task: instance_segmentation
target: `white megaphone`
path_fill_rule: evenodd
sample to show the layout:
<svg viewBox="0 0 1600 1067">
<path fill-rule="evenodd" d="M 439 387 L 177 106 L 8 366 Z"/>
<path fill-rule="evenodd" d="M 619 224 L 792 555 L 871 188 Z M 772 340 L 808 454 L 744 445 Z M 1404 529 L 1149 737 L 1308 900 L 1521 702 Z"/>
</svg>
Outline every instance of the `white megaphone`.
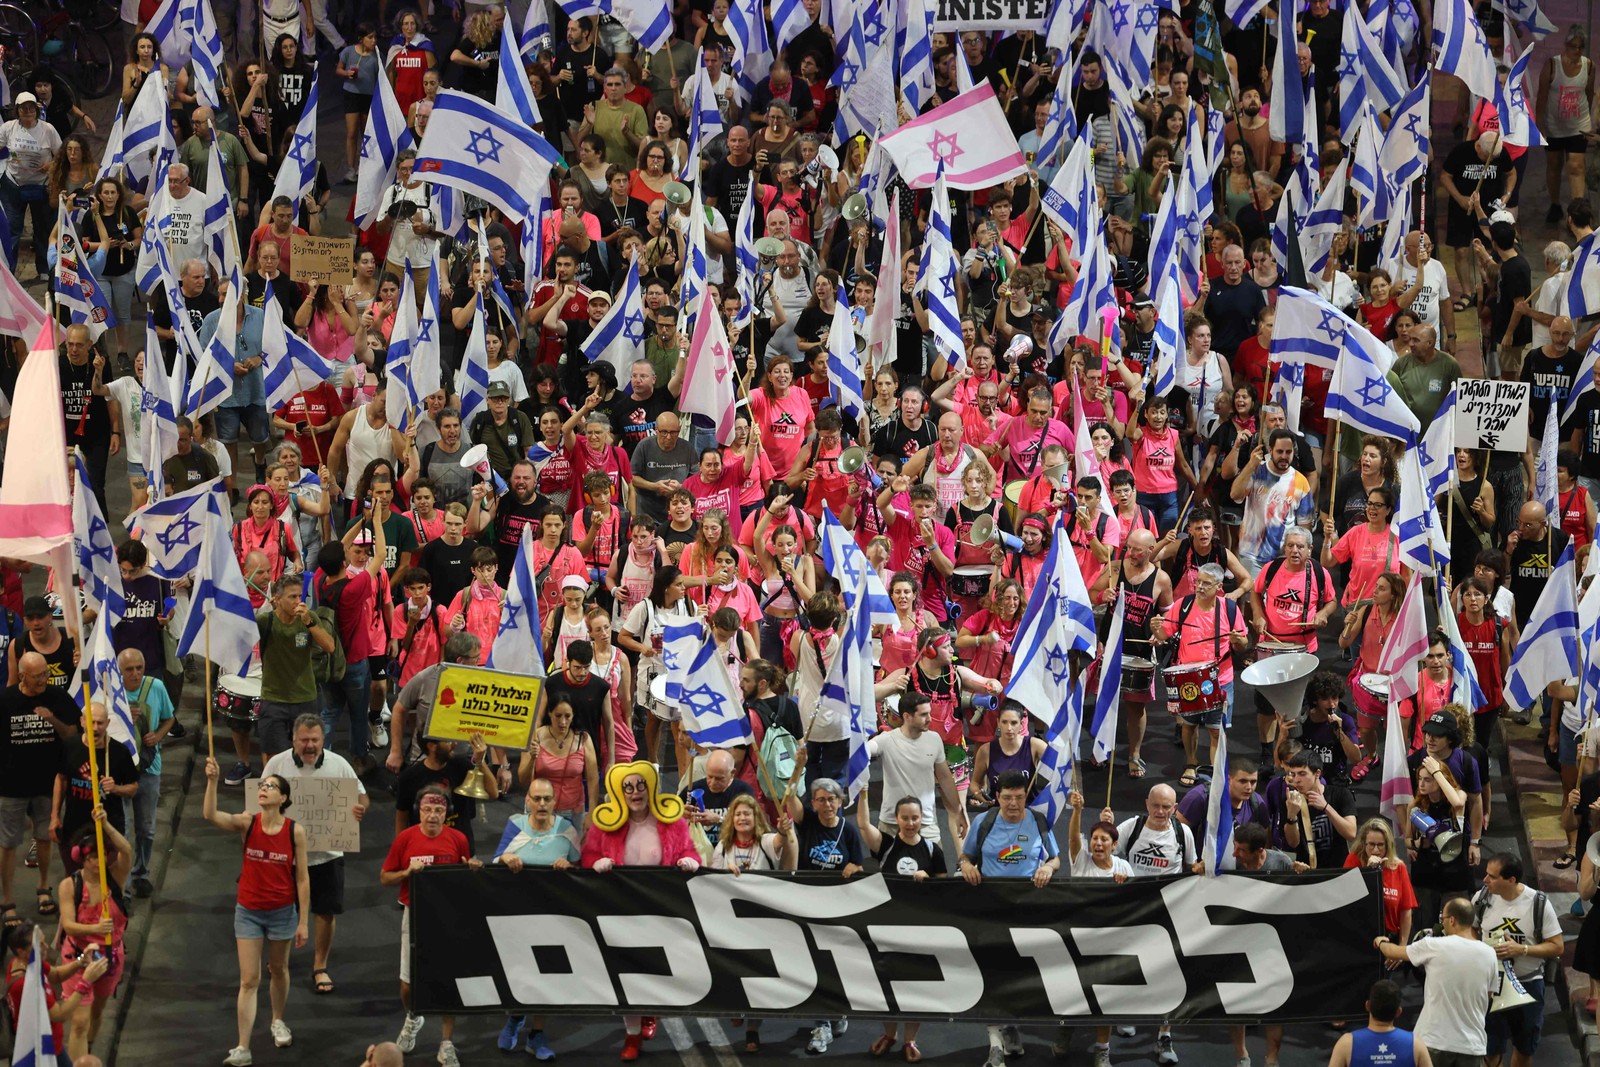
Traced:
<svg viewBox="0 0 1600 1067">
<path fill-rule="evenodd" d="M 472 470 L 484 481 L 490 483 L 498 494 L 506 493 L 508 487 L 493 469 L 488 457 L 488 448 L 482 443 L 471 446 L 462 456 L 459 466 Z"/>
<path fill-rule="evenodd" d="M 1016 335 L 1005 351 L 1004 357 L 1008 363 L 1015 364 L 1031 353 L 1034 347 L 1032 339 L 1028 335 Z"/>
<path fill-rule="evenodd" d="M 974 545 L 984 545 L 992 542 L 1001 544 L 1010 551 L 1021 551 L 1023 547 L 1021 539 L 999 529 L 992 516 L 983 514 L 972 522 L 969 533 L 969 542 Z"/>
<path fill-rule="evenodd" d="M 1500 961 L 1502 969 L 1501 981 L 1488 1009 L 1489 1014 L 1520 1007 L 1535 1002 L 1535 998 L 1527 992 L 1520 979 L 1516 975 L 1508 958 Z M 1493 947 L 1506 940 L 1504 934 L 1490 934 L 1484 940 Z"/>
<path fill-rule="evenodd" d="M 858 445 L 854 445 L 842 451 L 837 461 L 838 470 L 847 477 L 860 472 L 864 480 L 868 482 L 873 490 L 881 489 L 883 481 L 868 461 L 869 457 L 863 448 Z"/>
</svg>

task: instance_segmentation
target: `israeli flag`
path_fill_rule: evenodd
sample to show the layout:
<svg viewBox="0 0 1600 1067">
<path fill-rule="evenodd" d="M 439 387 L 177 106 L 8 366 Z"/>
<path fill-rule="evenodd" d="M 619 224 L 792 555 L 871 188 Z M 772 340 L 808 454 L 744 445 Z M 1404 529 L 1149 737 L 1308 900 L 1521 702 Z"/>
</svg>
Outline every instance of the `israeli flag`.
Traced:
<svg viewBox="0 0 1600 1067">
<path fill-rule="evenodd" d="M 1069 806 L 1073 772 L 1081 736 L 1085 698 L 1085 681 L 1081 675 L 1071 686 L 1058 729 L 1045 737 L 1047 747 L 1034 772 L 1041 784 L 1029 807 L 1043 815 L 1051 826 Z"/>
<path fill-rule="evenodd" d="M 305 390 L 307 381 L 313 387 L 333 376 L 335 367 L 298 335 L 286 329 L 283 322 L 281 304 L 273 296 L 273 281 L 268 281 L 263 302 L 262 348 L 261 355 L 267 411 L 273 412 L 289 403 L 295 395 Z M 147 354 L 147 375 L 150 358 Z"/>
<path fill-rule="evenodd" d="M 646 54 L 652 54 L 667 46 L 671 38 L 673 29 L 672 6 L 663 0 L 618 0 L 615 14 L 629 34 L 637 41 L 639 50 Z M 732 32 L 732 14 L 730 8 L 729 28 Z"/>
<path fill-rule="evenodd" d="M 366 230 L 377 218 L 377 213 L 387 189 L 395 179 L 398 155 L 403 151 L 414 146 L 414 138 L 387 78 L 381 77 L 374 93 L 360 150 L 357 171 L 357 184 L 354 203 L 353 220 L 359 229 Z M 542 3 L 535 3 L 533 7 L 542 7 Z"/>
<path fill-rule="evenodd" d="M 663 647 L 670 643 L 681 662 L 682 679 L 676 692 L 668 692 L 681 711 L 683 728 L 696 745 L 711 748 L 723 748 L 753 744 L 753 735 L 742 697 L 729 674 L 714 636 L 704 623 L 696 619 L 683 624 L 668 624 L 663 631 Z"/>
<path fill-rule="evenodd" d="M 1596 391 L 1596 367 L 1600 357 L 1600 333 L 1597 333 L 1595 340 L 1591 342 L 1583 361 L 1571 385 L 1560 421 L 1562 425 L 1567 424 L 1577 414 L 1580 400 L 1587 394 Z"/>
<path fill-rule="evenodd" d="M 1340 52 L 1339 82 L 1341 139 L 1348 145 L 1353 138 L 1362 105 L 1369 102 L 1379 111 L 1388 110 L 1403 99 L 1406 88 L 1400 75 L 1392 68 L 1367 23 L 1358 10 L 1350 10 L 1344 18 Z"/>
<path fill-rule="evenodd" d="M 495 101 L 497 107 L 504 112 L 518 116 L 530 127 L 540 124 L 543 120 L 528 79 L 520 48 L 513 37 L 511 22 L 507 19 L 503 21 L 499 58 L 497 91 Z M 535 0 L 529 8 L 544 8 L 544 0 Z"/>
<path fill-rule="evenodd" d="M 1424 494 L 1432 500 L 1447 491 L 1455 468 L 1454 453 L 1454 434 L 1458 391 L 1456 383 L 1452 382 L 1440 407 L 1417 449 Z"/>
<path fill-rule="evenodd" d="M 1575 592 L 1577 578 L 1573 545 L 1569 543 L 1551 572 L 1513 653 L 1505 687 L 1508 705 L 1517 709 L 1531 708 L 1549 684 L 1579 675 L 1581 668 L 1578 637 L 1578 619 Z M 1527 562 L 1536 567 L 1541 561 L 1536 557 Z"/>
<path fill-rule="evenodd" d="M 318 91 L 317 82 L 313 79 L 289 148 L 278 169 L 272 195 L 274 199 L 280 196 L 287 197 L 296 203 L 314 187 L 317 165 L 316 133 L 318 117 Z"/>
<path fill-rule="evenodd" d="M 1438 602 L 1439 627 L 1448 638 L 1452 663 L 1452 699 L 1472 709 L 1484 708 L 1487 700 L 1482 690 L 1474 662 L 1462 639 L 1454 609 L 1450 603 L 1448 591 L 1443 583 L 1435 583 Z"/>
<path fill-rule="evenodd" d="M 870 759 L 867 743 L 876 732 L 877 708 L 873 660 L 870 639 L 871 626 L 865 602 L 859 598 L 847 615 L 837 641 L 833 661 L 828 670 L 819 695 L 819 707 L 842 713 L 847 729 L 848 751 L 844 784 L 851 802 L 865 790 L 869 781 Z"/>
<path fill-rule="evenodd" d="M 824 504 L 822 521 L 818 529 L 819 551 L 825 570 L 839 582 L 845 611 L 853 614 L 859 601 L 870 625 L 891 624 L 897 621 L 898 615 L 881 577 L 865 556 L 852 535 L 833 515 L 828 505 Z"/>
<path fill-rule="evenodd" d="M 1094 758 L 1103 763 L 1115 754 L 1124 648 L 1123 636 L 1126 589 L 1119 589 L 1117 599 L 1112 609 L 1110 625 L 1104 647 L 1092 726 Z"/>
<path fill-rule="evenodd" d="M 755 289 L 761 273 L 760 258 L 755 249 L 754 217 L 755 197 L 746 196 L 736 221 L 734 237 L 737 266 L 735 283 L 740 302 L 739 309 L 730 325 L 736 333 L 748 327 L 753 320 L 755 313 Z"/>
<path fill-rule="evenodd" d="M 130 531 L 136 531 L 149 554 L 149 565 L 152 573 L 165 580 L 176 581 L 187 577 L 199 566 L 205 517 L 214 508 L 227 511 L 226 495 L 218 478 L 151 503 L 128 516 L 124 523 Z"/>
<path fill-rule="evenodd" d="M 1334 367 L 1324 414 L 1329 418 L 1338 418 L 1349 428 L 1402 441 L 1408 445 L 1414 442 L 1421 427 L 1419 422 L 1386 377 L 1394 358 L 1393 352 L 1363 327 L 1322 300 L 1334 316 L 1315 327 L 1316 339 L 1331 338 L 1339 345 L 1340 354 Z"/>
<path fill-rule="evenodd" d="M 922 293 L 938 353 L 945 356 L 952 370 L 959 368 L 965 361 L 965 346 L 957 307 L 956 284 L 959 262 L 952 242 L 951 207 L 941 162 L 932 190 L 932 202 L 916 288 Z"/>
<path fill-rule="evenodd" d="M 1234 820 L 1229 779 L 1227 739 L 1225 733 L 1218 746 L 1216 760 L 1207 794 L 1207 823 L 1202 848 L 1202 856 L 1206 873 L 1213 876 L 1221 874 L 1226 867 L 1231 867 Z M 1347 11 L 1347 18 L 1355 13 Z"/>
<path fill-rule="evenodd" d="M 636 256 L 630 263 L 624 285 L 607 313 L 580 346 L 581 353 L 591 363 L 602 361 L 610 363 L 617 370 L 617 379 L 622 382 L 628 378 L 633 362 L 643 357 L 646 336 L 638 260 Z"/>
<path fill-rule="evenodd" d="M 1552 388 L 1545 424 L 1541 438 L 1535 473 L 1535 499 L 1543 505 L 1554 523 L 1559 527 L 1561 511 L 1559 500 L 1557 465 L 1559 438 L 1556 410 L 1558 400 Z"/>
<path fill-rule="evenodd" d="M 56 1047 L 43 970 L 44 948 L 42 934 L 35 927 L 31 947 L 28 953 L 19 1009 L 16 1016 L 12 1058 L 13 1067 L 56 1067 L 61 1050 Z"/>
<path fill-rule="evenodd" d="M 1047 737 L 1068 728 L 1072 674 L 1071 653 L 1075 651 L 1092 655 L 1096 646 L 1095 622 L 1088 594 L 1069 541 L 1068 528 L 1059 515 L 1043 567 L 1034 587 L 1013 642 L 1013 667 L 1005 696 L 1020 703 L 1048 724 Z"/>
<path fill-rule="evenodd" d="M 197 419 L 218 407 L 233 392 L 235 359 L 239 321 L 239 287 L 229 286 L 219 314 L 216 331 L 201 353 L 185 399 L 184 410 L 189 417 Z"/>
<path fill-rule="evenodd" d="M 908 108 L 914 114 L 919 113 L 934 94 L 935 78 L 931 46 L 935 13 L 927 0 L 902 0 L 895 5 L 896 25 L 895 55 L 899 58 L 899 86 Z"/>
<path fill-rule="evenodd" d="M 540 616 L 535 567 L 533 563 L 534 523 L 523 525 L 521 540 L 505 592 L 499 626 L 488 656 L 487 666 L 527 676 L 542 676 L 546 673 L 542 645 L 543 637 Z"/>
<path fill-rule="evenodd" d="M 862 359 L 857 347 L 853 323 L 849 309 L 842 300 L 837 300 L 829 333 L 827 372 L 833 397 L 843 412 L 852 417 L 858 416 L 867 409 L 864 391 Z"/>
<path fill-rule="evenodd" d="M 158 501 L 167 495 L 162 468 L 164 460 L 175 453 L 177 445 L 176 413 L 166 372 L 164 359 L 153 321 L 147 312 L 146 335 L 146 364 L 140 404 L 142 454 L 136 459 L 144 468 L 150 483 L 151 498 Z"/>
<path fill-rule="evenodd" d="M 135 766 L 139 765 L 139 741 L 143 732 L 136 724 L 117 660 L 118 652 L 113 636 L 114 621 L 109 614 L 104 614 L 95 620 L 89 651 L 89 677 L 93 698 L 107 708 L 108 717 L 108 738 L 125 747 Z"/>
<path fill-rule="evenodd" d="M 74 450 L 73 458 L 76 480 L 72 503 L 73 519 L 73 535 L 78 573 L 90 610 L 110 617 L 113 625 L 121 620 L 127 607 L 116 557 L 116 548 L 96 497 L 92 491 L 90 478 L 81 452 Z"/>
<path fill-rule="evenodd" d="M 499 207 L 507 217 L 521 224 L 529 219 L 553 168 L 561 158 L 545 139 L 527 127 L 521 119 L 468 94 L 454 90 L 442 90 L 437 94 L 426 132 L 416 160 L 415 173 L 426 180 L 477 196 Z"/>
<path fill-rule="evenodd" d="M 1400 463 L 1400 498 L 1395 518 L 1398 534 L 1400 559 L 1421 574 L 1432 574 L 1439 568 L 1447 566 L 1450 561 L 1449 544 L 1437 511 L 1434 497 L 1425 490 L 1417 449 L 1407 449 Z"/>
<path fill-rule="evenodd" d="M 258 626 L 239 565 L 233 554 L 230 535 L 232 523 L 212 497 L 212 506 L 206 510 L 201 523 L 203 548 L 200 553 L 190 611 L 177 645 L 178 655 L 205 655 L 224 673 L 243 675 L 247 673 L 259 636 Z"/>
</svg>

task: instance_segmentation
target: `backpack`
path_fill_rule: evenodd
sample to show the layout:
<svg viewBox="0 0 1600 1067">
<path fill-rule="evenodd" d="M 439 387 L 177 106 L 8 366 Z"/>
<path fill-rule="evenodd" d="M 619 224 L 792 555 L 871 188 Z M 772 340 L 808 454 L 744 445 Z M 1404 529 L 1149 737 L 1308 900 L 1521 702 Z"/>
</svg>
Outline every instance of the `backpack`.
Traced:
<svg viewBox="0 0 1600 1067">
<path fill-rule="evenodd" d="M 769 718 L 761 702 L 752 702 L 751 707 L 755 709 L 764 727 L 763 737 L 757 755 L 761 765 L 765 769 L 768 783 L 775 786 L 791 781 L 795 772 L 800 741 L 793 733 L 779 723 L 776 714 Z"/>
<path fill-rule="evenodd" d="M 318 589 L 318 604 L 312 610 L 322 628 L 332 636 L 335 648 L 331 653 L 325 652 L 313 642 L 311 653 L 311 662 L 315 680 L 320 683 L 331 683 L 341 681 L 345 674 L 347 663 L 337 623 L 336 608 L 325 606 L 323 602 L 332 602 L 335 606 L 350 578 L 344 577 Z"/>
<path fill-rule="evenodd" d="M 1000 817 L 999 809 L 995 809 L 988 818 L 980 817 L 981 821 L 977 828 L 977 835 L 974 842 L 975 854 L 967 853 L 969 859 L 981 865 L 984 844 Z M 1051 829 L 1049 822 L 1041 812 L 1030 808 L 1029 813 L 1033 818 L 1041 836 L 1041 841 L 1050 835 Z"/>
<path fill-rule="evenodd" d="M 1311 583 L 1310 579 L 1314 577 L 1316 591 L 1324 603 L 1335 598 L 1331 577 L 1328 571 L 1314 560 L 1307 560 L 1308 587 Z M 1264 592 L 1269 589 L 1276 575 L 1285 563 L 1285 559 L 1281 555 L 1267 563 L 1259 586 Z M 1310 618 L 1313 613 L 1310 604 L 1308 603 L 1303 606 L 1303 621 Z"/>
<path fill-rule="evenodd" d="M 1543 919 L 1547 902 L 1546 893 L 1536 890 L 1533 906 L 1534 918 L 1534 926 L 1532 944 L 1538 944 L 1544 941 Z M 1483 918 L 1489 905 L 1489 891 L 1483 888 L 1473 899 L 1474 917 L 1474 927 L 1478 929 L 1481 935 Z M 1558 960 L 1562 957 L 1558 956 L 1543 961 L 1540 978 L 1548 984 L 1555 979 Z"/>
</svg>

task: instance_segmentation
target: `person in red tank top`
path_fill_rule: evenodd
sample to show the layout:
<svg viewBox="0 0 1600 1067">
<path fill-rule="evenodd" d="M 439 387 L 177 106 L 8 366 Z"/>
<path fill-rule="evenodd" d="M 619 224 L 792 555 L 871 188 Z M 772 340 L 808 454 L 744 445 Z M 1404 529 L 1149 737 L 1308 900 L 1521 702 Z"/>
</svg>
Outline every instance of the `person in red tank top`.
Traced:
<svg viewBox="0 0 1600 1067">
<path fill-rule="evenodd" d="M 1460 588 L 1461 611 L 1457 614 L 1457 626 L 1463 643 L 1474 664 L 1480 687 L 1485 697 L 1483 706 L 1474 709 L 1475 736 L 1486 739 L 1488 731 L 1504 704 L 1504 683 L 1516 637 L 1514 622 L 1510 624 L 1496 616 L 1491 606 L 1491 596 L 1488 585 L 1476 577 L 1465 579 Z"/>
<path fill-rule="evenodd" d="M 1580 569 L 1585 565 L 1586 547 L 1595 540 L 1596 522 L 1596 503 L 1586 488 L 1577 482 L 1578 460 L 1574 452 L 1562 448 L 1557 457 L 1558 500 L 1561 519 L 1561 529 L 1571 537 L 1578 555 Z"/>
<path fill-rule="evenodd" d="M 306 945 L 311 912 L 306 830 L 284 814 L 291 804 L 291 785 L 279 775 L 268 775 L 257 786 L 258 813 L 225 814 L 217 809 L 217 790 L 220 768 L 214 759 L 208 758 L 205 765 L 207 780 L 202 816 L 218 828 L 241 835 L 244 861 L 238 883 L 234 927 L 240 970 L 240 993 L 237 1005 L 238 1042 L 223 1063 L 243 1066 L 251 1062 L 250 1043 L 255 1021 L 263 942 L 268 956 L 272 1018 L 270 1030 L 277 1048 L 291 1046 L 292 1034 L 283 1018 L 289 989 L 289 949 Z"/>
</svg>

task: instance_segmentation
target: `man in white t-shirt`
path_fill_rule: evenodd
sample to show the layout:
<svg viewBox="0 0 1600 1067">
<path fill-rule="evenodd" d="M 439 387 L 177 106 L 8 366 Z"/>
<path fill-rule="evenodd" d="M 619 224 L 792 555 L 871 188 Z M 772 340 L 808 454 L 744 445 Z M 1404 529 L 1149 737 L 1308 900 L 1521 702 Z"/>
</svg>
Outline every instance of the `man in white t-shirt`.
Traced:
<svg viewBox="0 0 1600 1067">
<path fill-rule="evenodd" d="M 1419 231 L 1407 234 L 1399 282 L 1400 292 L 1405 293 L 1417 284 L 1419 270 L 1421 275 L 1421 286 L 1412 298 L 1411 309 L 1418 314 L 1422 323 L 1433 327 L 1442 334 L 1443 349 L 1453 355 L 1456 341 L 1455 311 L 1449 300 L 1449 283 L 1444 266 L 1432 257 L 1433 243 L 1427 235 Z"/>
<path fill-rule="evenodd" d="M 163 235 L 166 241 L 170 260 L 174 265 L 190 260 L 206 261 L 207 249 L 204 217 L 210 198 L 192 186 L 189 168 L 181 163 L 173 163 L 168 167 L 166 195 L 161 206 L 161 217 L 164 221 Z"/>
<path fill-rule="evenodd" d="M 1489 1013 L 1486 1026 L 1486 1062 L 1492 1067 L 1499 1065 L 1507 1040 L 1512 1044 L 1512 1067 L 1530 1067 L 1541 1036 L 1545 1004 L 1544 966 L 1547 960 L 1561 958 L 1564 942 L 1556 912 L 1544 894 L 1522 882 L 1522 861 L 1511 853 L 1501 853 L 1486 860 L 1483 889 L 1473 901 L 1480 935 L 1500 960 L 1507 962 L 1533 1001 L 1520 1007 Z"/>
<path fill-rule="evenodd" d="M 895 811 L 900 799 L 909 796 L 916 797 L 926 812 L 934 811 L 936 793 L 948 816 L 953 840 L 964 840 L 967 828 L 956 785 L 945 756 L 945 746 L 940 735 L 931 730 L 931 701 L 926 693 L 907 691 L 900 698 L 901 727 L 869 738 L 867 748 L 869 757 L 879 758 L 883 778 L 878 827 L 885 834 L 898 833 Z M 924 818 L 921 831 L 923 837 L 936 843 L 941 839 L 936 820 Z"/>
<path fill-rule="evenodd" d="M 1176 820 L 1177 796 L 1172 787 L 1163 783 L 1152 786 L 1147 795 L 1145 816 L 1129 818 L 1117 824 L 1117 854 L 1128 861 L 1135 878 L 1179 876 L 1187 869 L 1202 874 L 1203 864 L 1190 827 Z M 1178 1063 L 1178 1056 L 1173 1046 L 1169 1023 L 1163 1023 L 1157 1035 L 1157 1062 L 1169 1066 Z M 1114 811 L 1108 807 L 1102 811 L 1101 819 L 1109 823 L 1115 823 Z"/>
<path fill-rule="evenodd" d="M 1414 1029 L 1415 1036 L 1427 1047 L 1435 1067 L 1479 1067 L 1486 1049 L 1485 1016 L 1491 999 L 1500 986 L 1501 970 L 1495 951 L 1478 939 L 1473 927 L 1474 911 L 1471 901 L 1457 896 L 1444 903 L 1441 916 L 1444 935 L 1421 938 L 1408 945 L 1397 944 L 1381 934 L 1373 942 L 1386 960 L 1406 960 L 1426 971 L 1423 1004 Z"/>
</svg>

